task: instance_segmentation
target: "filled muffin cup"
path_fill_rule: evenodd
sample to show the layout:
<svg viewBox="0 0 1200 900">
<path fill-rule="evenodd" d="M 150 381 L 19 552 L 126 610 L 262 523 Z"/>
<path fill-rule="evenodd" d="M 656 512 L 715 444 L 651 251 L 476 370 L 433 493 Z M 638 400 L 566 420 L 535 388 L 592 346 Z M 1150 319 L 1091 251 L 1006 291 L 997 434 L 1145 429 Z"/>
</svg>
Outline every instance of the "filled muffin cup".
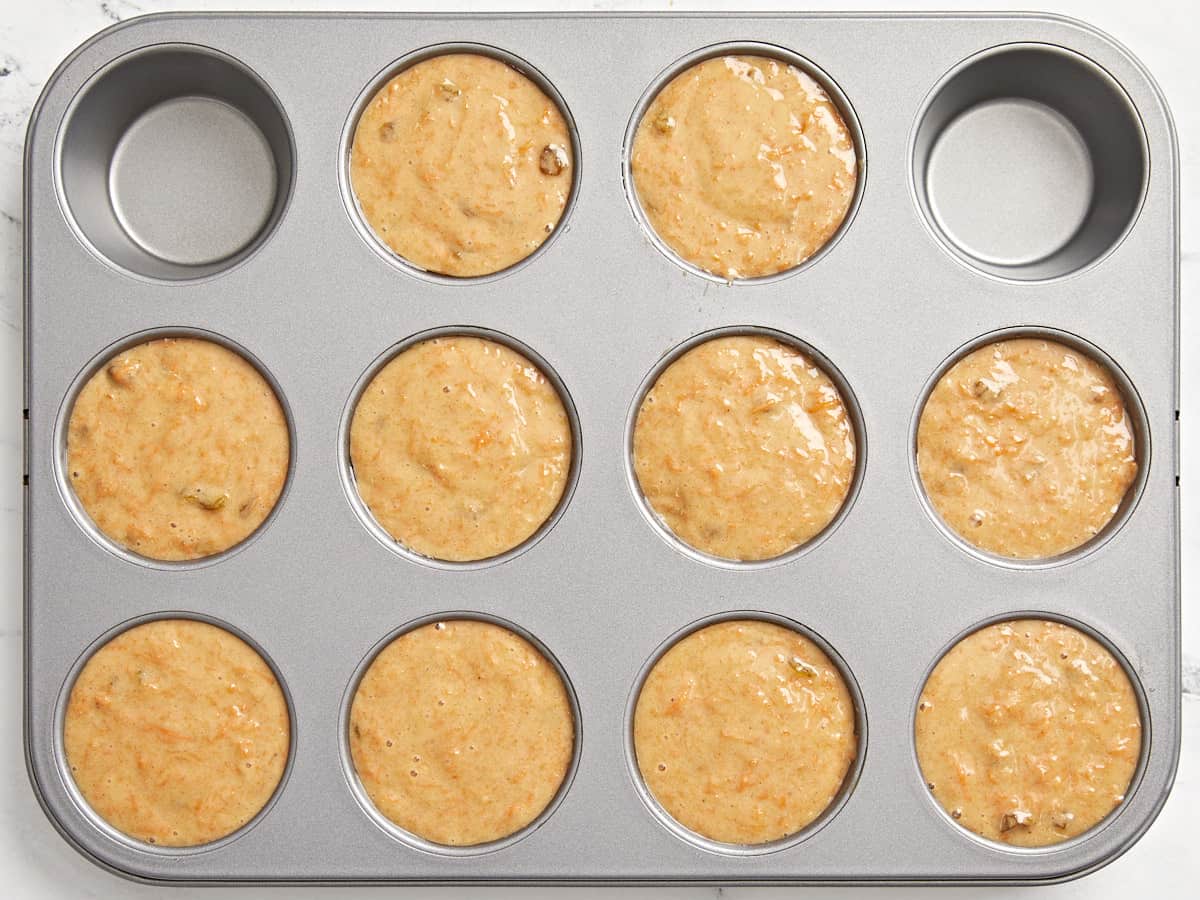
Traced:
<svg viewBox="0 0 1200 900">
<path fill-rule="evenodd" d="M 1077 620 L 1054 613 L 1034 611 L 996 615 L 959 634 L 944 648 L 925 675 L 913 708 L 913 761 L 931 804 L 952 828 L 991 848 L 1013 853 L 1045 853 L 1079 845 L 1118 817 L 1137 789 L 1148 757 L 1152 735 L 1143 688 L 1130 662 L 1106 636 Z"/>
<path fill-rule="evenodd" d="M 142 852 L 180 857 L 218 849 L 240 838 L 267 816 L 288 782 L 295 756 L 295 710 L 286 682 L 267 652 L 248 635 L 226 622 L 190 611 L 159 611 L 124 622 L 97 638 L 80 656 L 66 678 L 55 711 L 55 754 L 69 795 L 85 817 L 108 838 Z"/>
<path fill-rule="evenodd" d="M 118 557 L 153 569 L 193 568 L 219 562 L 249 546 L 271 525 L 284 503 L 294 474 L 295 424 L 281 386 L 263 364 L 246 349 L 224 335 L 193 327 L 161 327 L 131 334 L 106 348 L 85 365 L 67 391 L 56 419 L 54 470 L 62 498 L 83 532 Z"/>
<path fill-rule="evenodd" d="M 658 76 L 638 101 L 626 130 L 621 170 L 630 207 L 651 244 L 670 260 L 692 274 L 725 284 L 754 285 L 787 277 L 809 268 L 830 252 L 853 223 L 866 185 L 867 157 L 863 131 L 851 103 L 836 81 L 815 63 L 790 49 L 766 43 L 734 42 L 707 46 L 676 61 Z M 721 160 L 709 171 L 691 171 L 710 155 Z M 694 143 L 704 152 L 693 152 L 674 146 L 681 142 Z M 693 96 L 699 90 L 709 91 L 702 101 Z"/>
<path fill-rule="evenodd" d="M 990 332 L 965 343 L 941 364 L 924 386 L 910 425 L 912 478 L 921 503 L 933 522 L 950 540 L 977 558 L 1006 567 L 1038 569 L 1074 562 L 1100 548 L 1122 529 L 1134 512 L 1147 480 L 1153 454 L 1147 414 L 1136 389 L 1123 369 L 1098 347 L 1072 333 L 1046 327 L 1022 326 Z M 1094 444 L 1104 452 L 1109 482 L 1090 488 L 1101 461 L 1078 455 Z M 979 491 L 990 492 L 990 500 L 968 510 Z M 1083 477 L 1087 491 L 1079 493 L 1067 475 Z M 1079 494 L 1071 515 L 1063 514 L 1072 491 Z M 1072 422 L 1058 421 L 1071 412 Z"/>
<path fill-rule="evenodd" d="M 393 62 L 373 78 L 356 101 L 343 130 L 338 173 L 344 204 L 358 233 L 381 258 L 410 275 L 443 284 L 484 284 L 517 271 L 547 251 L 567 224 L 579 189 L 581 146 L 575 124 L 564 99 L 546 76 L 517 55 L 493 46 L 474 43 L 443 43 L 420 49 Z M 509 124 L 501 129 L 491 119 Z"/>
<path fill-rule="evenodd" d="M 365 814 L 384 832 L 409 847 L 449 857 L 470 857 L 507 849 L 544 825 L 568 793 L 580 759 L 582 726 L 578 700 L 568 674 L 547 647 L 527 631 L 504 619 L 467 610 L 426 615 L 394 630 L 371 649 L 354 672 L 340 709 L 340 749 L 348 786 Z M 504 810 L 471 806 L 475 788 L 507 797 Z M 467 682 L 479 685 L 475 674 L 481 665 L 493 673 L 475 700 L 460 690 Z M 498 754 L 507 749 L 530 754 L 528 760 L 509 759 L 500 773 Z M 512 714 L 508 721 L 491 703 L 501 701 Z M 524 703 L 510 704 L 511 696 L 523 692 Z M 460 782 L 473 773 L 479 780 L 473 785 Z"/>
<path fill-rule="evenodd" d="M 823 353 L 788 333 L 760 326 L 732 326 L 696 334 L 664 355 L 643 380 L 631 406 L 626 425 L 626 472 L 631 491 L 648 524 L 667 542 L 692 559 L 725 568 L 754 569 L 791 562 L 829 539 L 848 515 L 862 486 L 867 456 L 866 428 L 858 401 L 847 379 Z M 822 497 L 777 493 L 776 479 L 795 476 L 794 466 L 802 466 L 807 479 L 816 473 L 825 478 Z M 809 451 L 785 463 L 759 446 L 766 440 L 803 442 Z M 740 485 L 752 493 L 771 491 L 770 503 L 779 507 L 779 517 L 766 516 L 752 502 L 739 500 Z M 702 422 L 706 403 L 732 425 L 715 433 Z M 760 384 L 764 365 L 786 393 L 774 394 L 770 384 Z M 754 475 L 755 467 L 764 464 L 786 470 Z M 810 446 L 818 432 L 825 447 Z M 765 353 L 771 358 L 764 362 L 751 357 Z M 806 428 L 795 425 L 796 417 L 804 418 Z"/>
<path fill-rule="evenodd" d="M 368 531 L 388 549 L 415 563 L 448 570 L 474 569 L 506 562 L 526 552 L 552 530 L 569 504 L 578 479 L 582 449 L 580 420 L 567 388 L 550 364 L 532 349 L 508 335 L 479 327 L 449 326 L 413 334 L 382 353 L 359 378 L 344 409 L 339 432 L 339 465 L 346 497 Z M 536 426 L 542 439 L 528 446 L 528 460 L 538 465 L 510 471 L 515 464 L 508 456 L 489 466 L 480 455 L 500 444 L 500 436 L 480 419 L 501 396 L 496 392 L 520 379 L 525 407 L 509 424 L 521 434 Z M 395 378 L 425 393 L 423 403 L 394 405 L 386 388 Z M 479 391 L 457 374 L 460 364 L 485 366 Z M 454 487 L 459 482 L 476 482 L 474 494 Z M 396 427 L 406 414 L 416 423 L 410 430 Z M 487 509 L 477 509 L 480 495 L 493 498 Z M 434 353 L 459 359 L 422 359 Z M 513 413 L 512 403 L 504 403 L 506 416 Z"/>
<path fill-rule="evenodd" d="M 846 662 L 826 640 L 788 617 L 759 611 L 730 611 L 692 622 L 666 639 L 643 665 L 631 690 L 625 714 L 626 760 L 635 789 L 652 817 L 680 840 L 714 853 L 746 858 L 791 848 L 816 834 L 836 816 L 856 787 L 867 751 L 867 720 L 861 691 Z M 795 712 L 800 706 L 785 696 L 796 686 L 809 693 L 823 686 L 830 707 L 824 711 L 836 734 L 819 727 L 828 763 L 804 808 L 787 811 L 784 821 L 764 822 L 754 811 L 735 772 L 744 772 L 747 759 L 740 759 L 742 743 L 719 737 L 743 715 L 745 733 L 760 735 L 771 758 L 763 761 L 754 747 L 753 759 L 765 765 L 754 779 L 762 790 L 790 790 L 786 774 L 795 753 L 808 753 L 810 743 L 793 739 L 769 743 L 780 722 L 766 723 L 771 709 Z M 729 705 L 718 719 L 708 709 L 698 715 L 688 710 L 687 685 L 700 685 L 707 704 L 713 697 L 702 685 L 723 685 Z M 706 786 L 715 781 L 730 792 L 726 803 L 709 804 L 707 789 L 702 799 L 686 779 L 697 770 L 707 774 Z M 688 755 L 698 747 L 716 748 L 714 758 L 696 760 Z M 781 695 L 769 703 L 755 689 L 760 685 Z M 705 661 L 719 663 L 718 672 L 706 667 Z"/>
</svg>

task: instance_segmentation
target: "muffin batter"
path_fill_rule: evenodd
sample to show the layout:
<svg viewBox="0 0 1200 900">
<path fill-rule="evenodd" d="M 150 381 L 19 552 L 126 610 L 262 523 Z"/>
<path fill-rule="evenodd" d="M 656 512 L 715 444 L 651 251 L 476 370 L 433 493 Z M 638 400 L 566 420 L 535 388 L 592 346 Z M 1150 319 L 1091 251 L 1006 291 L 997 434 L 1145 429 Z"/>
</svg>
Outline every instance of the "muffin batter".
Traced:
<svg viewBox="0 0 1200 900">
<path fill-rule="evenodd" d="M 1018 620 L 988 626 L 964 638 L 941 659 L 923 688 L 916 717 L 916 744 L 921 770 L 936 800 L 960 825 L 988 839 L 1025 847 L 1046 846 L 1066 840 L 1091 829 L 1122 803 L 1137 766 L 1141 741 L 1140 715 L 1134 691 L 1121 665 L 1097 641 L 1066 625 L 1054 621 Z"/>
<path fill-rule="evenodd" d="M 290 730 L 287 703 L 271 669 L 249 645 L 221 628 L 194 620 L 157 620 L 123 631 L 94 653 L 82 669 L 70 693 L 64 723 L 65 756 L 76 785 L 91 808 L 110 825 L 134 839 L 168 847 L 194 846 L 217 840 L 239 829 L 257 814 L 273 795 L 283 774 L 289 752 Z"/>
<path fill-rule="evenodd" d="M 634 719 L 634 739 L 638 768 L 650 792 L 673 818 L 689 829 L 714 841 L 747 845 L 776 840 L 798 832 L 822 814 L 836 796 L 858 752 L 853 701 L 838 669 L 816 645 L 795 631 L 761 620 L 716 623 L 686 636 L 669 649 L 652 668 L 637 700 Z"/>
<path fill-rule="evenodd" d="M 354 766 L 364 789 L 378 810 L 400 827 L 427 840 L 444 845 L 467 846 L 498 840 L 517 832 L 535 820 L 552 801 L 566 775 L 574 749 L 574 721 L 567 693 L 556 669 L 525 639 L 494 624 L 471 620 L 452 620 L 426 625 L 401 635 L 381 651 L 362 677 L 351 706 L 349 743 Z"/>
<path fill-rule="evenodd" d="M 560 221 L 571 190 L 573 158 L 568 127 L 559 107 L 529 79 L 493 57 L 471 54 L 446 54 L 428 59 L 404 70 L 382 87 L 365 109 L 356 128 L 350 159 L 350 181 L 367 224 L 390 249 L 422 269 L 453 276 L 481 276 L 507 268 L 528 256 L 546 240 Z"/>
<path fill-rule="evenodd" d="M 800 264 L 823 247 L 844 222 L 855 192 L 859 169 L 853 139 L 836 105 L 811 75 L 776 59 L 754 56 L 727 56 L 708 59 L 687 69 L 664 87 L 650 104 L 638 126 L 632 150 L 631 166 L 636 194 L 652 227 L 667 245 L 686 261 L 729 280 L 769 275 Z"/>
<path fill-rule="evenodd" d="M 377 521 L 395 539 L 421 555 L 448 561 L 480 560 L 506 552 L 530 537 L 555 510 L 565 488 L 571 463 L 572 443 L 568 417 L 557 391 L 538 368 L 507 346 L 481 338 L 453 336 L 427 340 L 400 353 L 374 377 L 359 400 L 350 427 L 350 455 L 359 494 Z"/>
<path fill-rule="evenodd" d="M 142 556 L 158 560 L 190 560 L 219 553 L 243 541 L 262 524 L 279 499 L 289 467 L 290 441 L 284 412 L 269 383 L 247 360 L 221 345 L 201 339 L 173 338 L 150 341 L 119 353 L 94 374 L 79 393 L 70 415 L 67 438 L 67 475 L 84 510 L 105 536 Z"/>
<path fill-rule="evenodd" d="M 677 537 L 704 553 L 735 560 L 759 560 L 778 556 L 812 539 L 832 521 L 847 496 L 855 471 L 855 435 L 842 398 L 828 376 L 796 348 L 761 336 L 731 336 L 712 339 L 686 352 L 662 373 L 639 408 L 634 433 L 634 465 L 640 488 L 650 506 Z"/>
<path fill-rule="evenodd" d="M 1112 519 L 1137 473 L 1138 464 L 1134 438 L 1121 393 L 1111 375 L 1093 359 L 1067 346 L 1040 338 L 999 341 L 974 351 L 955 364 L 937 383 L 922 411 L 918 429 L 918 468 L 929 499 L 946 524 L 974 546 L 1001 556 L 1025 559 L 1055 557 L 1086 543 Z"/>
</svg>

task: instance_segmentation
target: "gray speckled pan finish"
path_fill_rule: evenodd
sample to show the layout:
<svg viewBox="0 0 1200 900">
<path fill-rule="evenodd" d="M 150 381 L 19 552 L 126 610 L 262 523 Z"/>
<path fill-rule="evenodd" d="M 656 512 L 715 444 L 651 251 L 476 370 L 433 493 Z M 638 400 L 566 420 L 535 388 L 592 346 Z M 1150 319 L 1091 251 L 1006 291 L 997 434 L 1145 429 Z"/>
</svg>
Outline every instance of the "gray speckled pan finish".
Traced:
<svg viewBox="0 0 1200 900">
<path fill-rule="evenodd" d="M 133 877 L 166 881 L 473 882 L 1037 882 L 1071 877 L 1113 860 L 1149 826 L 1172 784 L 1179 742 L 1179 572 L 1177 460 L 1177 158 L 1169 115 L 1147 72 L 1118 45 L 1084 25 L 1043 16 L 472 16 L 166 15 L 132 21 L 93 38 L 67 60 L 48 86 L 30 125 L 26 164 L 26 746 L 31 777 L 48 815 L 72 844 L 103 865 Z M 860 209 L 840 240 L 818 263 L 790 277 L 730 287 L 685 271 L 656 248 L 633 213 L 622 178 L 623 142 L 633 109 L 661 71 L 696 49 L 727 41 L 777 43 L 820 65 L 844 92 L 859 119 L 869 160 Z M 382 637 L 413 619 L 456 609 L 517 622 L 556 655 L 576 691 L 582 724 L 578 767 L 558 809 L 524 839 L 485 854 L 448 856 L 410 847 L 384 831 L 359 806 L 343 765 L 339 711 L 357 667 Z M 450 572 L 393 553 L 360 521 L 343 485 L 338 428 L 359 377 L 392 344 L 423 330 L 447 325 L 487 327 L 529 345 L 557 372 L 576 406 L 581 435 L 579 479 L 563 515 L 538 543 L 500 564 Z M 700 848 L 664 827 L 642 800 L 627 759 L 626 709 L 640 669 L 667 637 L 697 619 L 734 610 L 764 611 L 802 622 L 841 654 L 865 701 L 865 759 L 844 807 L 809 838 L 772 853 L 737 856 Z M 779 565 L 742 569 L 711 564 L 674 548 L 648 522 L 632 492 L 626 465 L 627 418 L 644 377 L 671 348 L 707 329 L 744 325 L 773 327 L 808 342 L 836 365 L 857 396 L 868 445 L 860 491 L 839 527 L 816 547 Z M 385 67 L 414 50 L 442 42 L 478 42 L 507 50 L 539 69 L 562 94 L 578 128 L 580 179 L 573 209 L 547 251 L 505 277 L 474 284 L 441 284 L 392 266 L 358 232 L 339 186 L 343 130 L 361 92 Z M 1061 565 L 1027 569 L 990 562 L 950 541 L 926 512 L 912 469 L 910 428 L 926 381 L 957 348 L 987 332 L 1016 325 L 1058 328 L 1092 342 L 1121 367 L 1139 395 L 1150 437 L 1148 473 L 1132 513 L 1106 544 Z M 135 333 L 158 327 L 207 329 L 247 349 L 276 380 L 294 422 L 293 477 L 275 518 L 241 550 L 205 566 L 155 569 L 116 555 L 87 534 L 65 501 L 56 470 L 56 429 L 70 388 L 96 354 Z M 73 796 L 56 748 L 56 712 L 72 669 L 90 644 L 121 623 L 166 609 L 216 617 L 251 637 L 276 665 L 294 706 L 294 762 L 274 805 L 248 830 L 213 848 L 173 854 L 134 847 L 99 829 Z M 87 250 L 66 221 L 56 186 L 55 139 L 73 96 L 92 74 L 129 50 L 171 41 L 206 45 L 238 59 L 273 90 L 290 124 L 295 156 L 293 191 L 266 243 L 230 270 L 186 283 L 128 276 Z M 925 99 L 943 76 L 970 55 L 1007 42 L 1041 42 L 1070 48 L 1098 63 L 1122 85 L 1142 119 L 1149 162 L 1145 200 L 1127 237 L 1099 264 L 1055 281 L 1017 283 L 972 270 L 936 240 L 915 199 L 909 149 Z M 1144 694 L 1147 752 L 1127 804 L 1088 837 L 1046 852 L 1016 852 L 973 840 L 940 812 L 919 777 L 911 734 L 916 696 L 929 667 L 956 636 L 989 618 L 1025 611 L 1065 616 L 1095 629 L 1127 658 Z"/>
</svg>

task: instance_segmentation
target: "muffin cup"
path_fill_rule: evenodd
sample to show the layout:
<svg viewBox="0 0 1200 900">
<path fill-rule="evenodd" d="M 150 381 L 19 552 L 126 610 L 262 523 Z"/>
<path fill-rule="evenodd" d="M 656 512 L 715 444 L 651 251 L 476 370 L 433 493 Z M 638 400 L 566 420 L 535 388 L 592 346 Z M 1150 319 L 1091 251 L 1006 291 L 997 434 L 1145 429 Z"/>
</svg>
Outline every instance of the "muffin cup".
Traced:
<svg viewBox="0 0 1200 900">
<path fill-rule="evenodd" d="M 526 630 L 497 616 L 467 611 L 450 611 L 422 616 L 395 629 L 375 644 L 357 665 L 342 699 L 339 711 L 339 748 L 347 786 L 365 815 L 386 834 L 403 844 L 420 851 L 453 858 L 478 857 L 511 847 L 537 830 L 551 817 L 567 795 L 578 768 L 582 750 L 583 726 L 578 697 L 563 665 L 543 643 Z M 574 729 L 574 743 L 570 762 L 557 791 L 544 809 L 527 825 L 505 837 L 479 844 L 460 846 L 448 845 L 431 841 L 401 827 L 378 810 L 358 777 L 350 749 L 350 730 L 353 702 L 362 678 L 382 651 L 398 638 L 423 626 L 453 620 L 466 620 L 487 623 L 509 631 L 528 642 L 554 669 L 562 683 L 569 703 Z"/>
<path fill-rule="evenodd" d="M 54 474 L 61 499 L 82 531 L 96 543 L 122 560 L 152 569 L 175 571 L 203 568 L 223 561 L 240 552 L 258 539 L 270 526 L 282 509 L 289 493 L 295 472 L 297 447 L 297 432 L 291 409 L 279 383 L 262 362 L 241 345 L 222 335 L 196 327 L 169 326 L 155 328 L 129 335 L 110 345 L 91 359 L 73 380 L 60 406 L 54 428 Z M 271 388 L 282 410 L 288 429 L 289 451 L 288 467 L 282 489 L 273 507 L 261 524 L 247 537 L 223 551 L 191 560 L 161 560 L 142 555 L 124 546 L 101 531 L 84 508 L 71 484 L 67 442 L 69 424 L 76 399 L 92 377 L 116 356 L 127 350 L 145 343 L 166 338 L 187 338 L 211 342 L 231 351 L 251 364 Z"/>
<path fill-rule="evenodd" d="M 133 618 L 117 625 L 95 639 L 80 655 L 70 670 L 59 693 L 54 712 L 54 738 L 53 751 L 59 774 L 68 795 L 85 820 L 109 839 L 137 852 L 170 858 L 181 858 L 219 850 L 238 840 L 270 814 L 272 809 L 285 790 L 294 765 L 297 743 L 297 718 L 292 696 L 287 683 L 273 660 L 260 644 L 244 632 L 228 623 L 209 615 L 188 611 L 160 610 Z M 143 624 L 169 619 L 191 620 L 214 626 L 241 640 L 257 653 L 273 674 L 286 704 L 289 726 L 289 741 L 287 758 L 278 784 L 267 801 L 256 814 L 236 830 L 216 840 L 193 846 L 163 846 L 136 839 L 118 830 L 93 810 L 75 783 L 67 757 L 64 738 L 67 706 L 77 678 L 95 653 L 119 635 Z"/>
<path fill-rule="evenodd" d="M 709 565 L 736 570 L 754 570 L 789 563 L 814 550 L 829 539 L 850 513 L 863 482 L 867 463 L 867 431 L 861 408 L 848 380 L 825 355 L 800 339 L 781 331 L 767 327 L 743 325 L 723 327 L 695 335 L 673 348 L 660 359 L 643 380 L 637 391 L 627 417 L 625 443 L 625 464 L 627 480 L 634 499 L 645 519 L 659 536 L 684 555 Z M 827 376 L 839 392 L 853 431 L 855 444 L 855 470 L 844 500 L 834 516 L 818 534 L 796 547 L 777 556 L 761 560 L 738 560 L 717 556 L 691 546 L 674 533 L 646 499 L 636 473 L 634 459 L 634 438 L 639 412 L 646 397 L 663 373 L 687 352 L 712 340 L 731 336 L 754 336 L 768 338 L 799 350 Z"/>
<path fill-rule="evenodd" d="M 925 383 L 910 423 L 910 465 L 914 487 L 924 511 L 946 538 L 979 560 L 1003 567 L 1028 570 L 1046 569 L 1075 562 L 1089 555 L 1113 538 L 1133 514 L 1149 477 L 1152 458 L 1152 445 L 1147 414 L 1139 394 L 1125 371 L 1102 350 L 1075 334 L 1048 327 L 1016 326 L 980 335 L 960 347 L 944 361 Z M 977 547 L 945 523 L 928 496 L 918 468 L 918 434 L 922 413 L 931 394 L 943 376 L 959 361 L 976 350 L 996 342 L 1023 338 L 1040 339 L 1061 344 L 1075 350 L 1096 362 L 1113 377 L 1121 393 L 1126 413 L 1134 439 L 1138 470 L 1114 514 L 1099 532 L 1078 547 L 1058 555 L 1041 558 L 1015 558 L 1002 556 Z"/>
<path fill-rule="evenodd" d="M 989 849 L 1017 855 L 1037 857 L 1076 848 L 1110 826 L 1130 804 L 1140 785 L 1147 763 L 1153 737 L 1148 705 L 1143 685 L 1134 667 L 1120 649 L 1100 631 L 1072 617 L 1060 614 L 1037 611 L 1019 611 L 999 614 L 983 620 L 960 632 L 947 642 L 932 660 L 919 684 L 910 711 L 910 732 L 913 737 L 911 753 L 914 776 L 933 810 L 958 836 L 963 836 Z M 1041 620 L 1060 623 L 1076 630 L 1096 641 L 1117 661 L 1132 687 L 1138 706 L 1141 723 L 1141 738 L 1138 761 L 1123 800 L 1111 813 L 1091 828 L 1074 837 L 1059 843 L 1038 847 L 1016 846 L 986 838 L 959 824 L 928 790 L 918 757 L 916 742 L 916 720 L 920 698 L 933 671 L 945 656 L 964 639 L 989 626 L 1024 619 Z"/>
<path fill-rule="evenodd" d="M 476 285 L 489 283 L 519 271 L 547 252 L 562 231 L 566 230 L 580 190 L 582 161 L 582 149 L 577 127 L 564 98 L 546 76 L 529 63 L 509 51 L 485 43 L 453 42 L 427 46 L 401 57 L 375 75 L 356 99 L 342 130 L 337 175 L 344 206 L 356 231 L 381 258 L 401 271 L 437 284 L 458 285 Z M 359 120 L 379 91 L 392 79 L 407 69 L 433 58 L 452 54 L 475 54 L 489 57 L 503 63 L 533 82 L 557 107 L 567 125 L 571 148 L 571 184 L 565 207 L 554 229 L 537 248 L 520 260 L 498 271 L 483 275 L 460 277 L 430 271 L 409 261 L 384 243 L 367 220 L 353 188 L 350 173 L 351 153 Z"/>
<path fill-rule="evenodd" d="M 492 330 L 473 326 L 447 326 L 427 330 L 410 336 L 390 347 L 375 359 L 354 385 L 342 415 L 338 435 L 340 477 L 349 503 L 367 530 L 389 550 L 410 561 L 439 569 L 467 571 L 504 563 L 523 554 L 553 529 L 569 505 L 579 477 L 582 451 L 582 431 L 578 413 L 564 382 L 543 357 L 516 339 Z M 350 430 L 359 400 L 373 380 L 385 366 L 403 352 L 425 341 L 447 337 L 471 337 L 498 343 L 519 354 L 536 366 L 557 392 L 567 416 L 572 443 L 570 464 L 563 492 L 553 511 L 529 537 L 511 549 L 484 559 L 459 562 L 434 558 L 417 553 L 392 536 L 375 518 L 358 492 L 350 451 Z"/>
<path fill-rule="evenodd" d="M 712 45 L 695 51 L 677 60 L 661 72 L 647 88 L 635 106 L 625 132 L 621 162 L 621 173 L 627 199 L 633 214 L 649 242 L 666 257 L 689 273 L 720 284 L 745 285 L 767 284 L 799 273 L 815 265 L 832 250 L 851 226 L 861 203 L 867 180 L 867 153 L 865 136 L 857 114 L 846 95 L 834 79 L 814 62 L 785 47 L 755 42 L 731 42 Z M 821 247 L 801 262 L 773 274 L 743 278 L 727 279 L 685 260 L 657 234 L 638 198 L 632 168 L 633 146 L 642 118 L 658 94 L 675 78 L 692 67 L 713 58 L 731 55 L 766 57 L 794 67 L 812 77 L 825 91 L 838 110 L 853 140 L 857 162 L 857 177 L 852 199 L 840 226 Z"/>
<path fill-rule="evenodd" d="M 647 810 L 674 836 L 704 851 L 730 856 L 752 858 L 792 848 L 816 834 L 835 817 L 855 790 L 866 759 L 868 736 L 865 702 L 858 684 L 845 660 L 824 638 L 795 621 L 778 614 L 759 611 L 730 611 L 709 616 L 684 626 L 662 642 L 638 672 L 628 698 L 624 719 L 626 763 L 633 785 Z M 759 844 L 736 844 L 714 840 L 697 833 L 678 822 L 659 802 L 646 784 L 639 769 L 634 736 L 634 720 L 638 701 L 644 684 L 654 667 L 671 648 L 687 637 L 709 626 L 725 622 L 743 620 L 757 621 L 776 625 L 799 634 L 817 646 L 837 668 L 853 701 L 857 751 L 838 791 L 827 807 L 810 823 L 791 835 Z"/>
<path fill-rule="evenodd" d="M 81 240 L 99 257 L 127 274 L 165 281 L 201 280 L 236 266 L 264 244 L 285 213 L 294 180 L 295 150 L 289 123 L 271 89 L 246 66 L 226 54 L 195 44 L 158 44 L 131 51 L 97 72 L 80 91 L 65 119 L 57 147 L 57 183 L 63 207 Z"/>
<path fill-rule="evenodd" d="M 1106 70 L 1077 52 L 1048 44 L 1022 43 L 995 47 L 968 58 L 945 76 L 927 99 L 913 135 L 910 164 L 914 195 L 930 229 L 947 249 L 966 264 L 989 275 L 1026 283 L 1068 276 L 1098 262 L 1119 244 L 1136 219 L 1146 190 L 1150 161 L 1143 125 L 1128 95 Z"/>
</svg>

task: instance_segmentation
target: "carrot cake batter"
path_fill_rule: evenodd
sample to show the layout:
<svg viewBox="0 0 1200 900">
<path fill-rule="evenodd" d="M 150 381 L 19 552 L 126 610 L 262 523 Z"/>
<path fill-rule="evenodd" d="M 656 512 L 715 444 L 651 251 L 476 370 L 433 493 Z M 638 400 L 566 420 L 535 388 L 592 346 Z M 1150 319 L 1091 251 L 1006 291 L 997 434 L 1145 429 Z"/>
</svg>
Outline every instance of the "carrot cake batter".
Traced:
<svg viewBox="0 0 1200 900">
<path fill-rule="evenodd" d="M 827 375 L 797 349 L 765 336 L 733 336 L 714 338 L 686 352 L 661 374 L 638 410 L 634 434 L 634 464 L 639 485 L 649 505 L 675 535 L 700 551 L 733 560 L 760 560 L 778 556 L 814 538 L 833 520 L 847 496 L 855 471 L 855 437 L 843 399 Z"/>
<path fill-rule="evenodd" d="M 648 107 L 636 131 L 630 164 L 638 199 L 657 235 L 684 260 L 729 280 L 774 274 L 802 263 L 828 242 L 844 221 L 855 192 L 859 168 L 853 138 L 835 103 L 812 77 L 794 66 L 766 56 L 727 56 L 707 59 L 685 70 L 662 89 Z"/>
<path fill-rule="evenodd" d="M 449 562 L 478 560 L 501 554 L 528 539 L 556 509 L 565 488 L 571 464 L 572 442 L 568 416 L 558 392 L 537 367 L 509 347 L 489 340 L 465 336 L 432 338 L 405 350 L 388 363 L 367 386 L 355 410 L 350 428 L 350 453 L 358 492 L 377 521 L 392 537 L 419 554 Z"/>
<path fill-rule="evenodd" d="M 149 341 L 115 355 L 84 386 L 71 409 L 67 438 L 67 476 L 84 510 L 102 533 L 115 542 L 143 556 L 158 560 L 190 560 L 219 553 L 243 541 L 265 521 L 279 499 L 289 467 L 290 440 L 283 408 L 268 382 L 252 364 L 224 346 L 202 339 L 172 338 Z"/>
<path fill-rule="evenodd" d="M 558 224 L 571 191 L 573 162 L 569 130 L 561 109 L 532 81 L 498 59 L 478 54 L 447 54 L 428 59 L 402 71 L 381 88 L 363 112 L 355 131 L 350 160 L 351 184 L 366 221 L 381 241 L 412 264 L 433 272 L 462 277 L 487 275 L 516 264 L 541 246 Z"/>
<path fill-rule="evenodd" d="M 762 620 L 724 621 L 692 633 L 672 646 L 651 669 L 638 698 L 633 722 L 637 764 L 648 789 L 670 815 L 688 829 L 716 841 L 747 846 L 793 835 L 818 818 L 836 797 L 857 754 L 854 703 L 839 670 L 816 644 L 793 630 Z"/>
<path fill-rule="evenodd" d="M 1016 620 L 984 627 L 960 641 L 938 663 L 923 689 L 916 714 L 916 745 L 922 773 L 939 804 L 962 826 L 990 840 L 1026 847 L 1046 846 L 1072 838 L 1092 828 L 1122 803 L 1138 763 L 1141 740 L 1140 716 L 1135 694 L 1122 666 L 1096 640 L 1062 623 L 1039 620 Z"/>
<path fill-rule="evenodd" d="M 267 804 L 281 780 L 289 752 L 290 730 L 287 702 L 271 669 L 249 645 L 227 631 L 197 620 L 155 620 L 122 632 L 96 651 L 81 670 L 69 696 L 64 725 L 65 756 L 75 782 L 90 807 L 110 825 L 134 839 L 166 847 L 194 846 L 214 841 L 240 829 Z"/>
<path fill-rule="evenodd" d="M 975 350 L 958 362 L 938 381 L 923 409 L 918 428 L 918 468 L 929 499 L 946 524 L 971 544 L 1000 556 L 1023 559 L 1056 557 L 1089 541 L 1112 519 L 1137 474 L 1138 464 L 1135 441 L 1121 392 L 1111 375 L 1097 362 L 1076 350 L 1051 340 L 1025 338 L 997 342 Z"/>
<path fill-rule="evenodd" d="M 554 799 L 566 775 L 574 749 L 574 720 L 566 689 L 555 667 L 527 641 L 507 629 L 486 622 L 459 619 L 426 625 L 399 636 L 382 650 L 364 674 L 351 704 L 349 741 L 354 767 L 366 792 L 379 811 L 402 828 L 431 842 L 456 846 L 476 845 L 505 838 L 532 823 Z"/>
</svg>

